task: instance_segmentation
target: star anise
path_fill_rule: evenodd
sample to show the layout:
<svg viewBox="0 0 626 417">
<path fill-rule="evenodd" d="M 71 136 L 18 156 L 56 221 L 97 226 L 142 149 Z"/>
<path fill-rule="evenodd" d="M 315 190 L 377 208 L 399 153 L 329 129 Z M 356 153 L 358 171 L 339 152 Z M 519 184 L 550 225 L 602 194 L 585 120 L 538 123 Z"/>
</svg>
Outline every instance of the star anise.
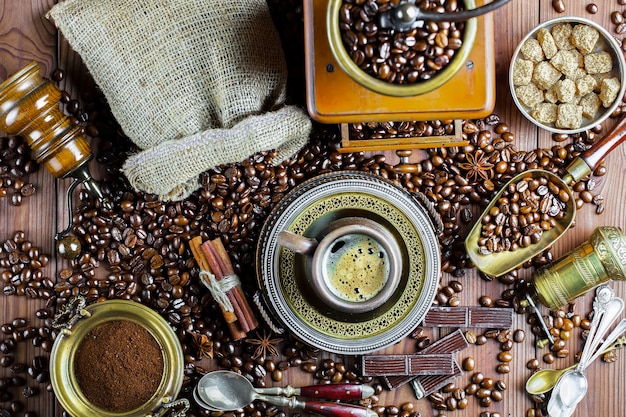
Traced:
<svg viewBox="0 0 626 417">
<path fill-rule="evenodd" d="M 256 347 L 252 355 L 253 359 L 261 358 L 265 358 L 268 356 L 277 356 L 279 353 L 278 346 L 282 340 L 281 338 L 272 338 L 272 332 L 268 333 L 264 330 L 261 336 L 257 331 L 257 338 L 250 338 L 246 339 L 246 343 Z"/>
<path fill-rule="evenodd" d="M 487 181 L 491 179 L 493 175 L 493 164 L 489 162 L 489 158 L 481 151 L 476 151 L 478 152 L 466 154 L 466 162 L 458 164 L 460 168 L 466 171 L 466 178 L 471 181 L 475 182 L 481 180 Z"/>
<path fill-rule="evenodd" d="M 197 359 L 200 359 L 204 357 L 211 359 L 213 358 L 213 342 L 206 335 L 198 333 L 191 333 L 192 339 L 192 345 L 195 349 L 197 353 Z"/>
</svg>

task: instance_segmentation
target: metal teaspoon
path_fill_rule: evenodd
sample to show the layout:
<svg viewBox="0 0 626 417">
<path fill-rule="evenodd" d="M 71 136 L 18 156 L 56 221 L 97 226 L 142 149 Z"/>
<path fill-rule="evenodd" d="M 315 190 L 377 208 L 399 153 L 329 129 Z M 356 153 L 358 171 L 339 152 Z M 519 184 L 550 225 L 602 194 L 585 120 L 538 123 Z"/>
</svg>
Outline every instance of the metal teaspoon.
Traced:
<svg viewBox="0 0 626 417">
<path fill-rule="evenodd" d="M 333 384 L 327 385 L 289 389 L 273 388 L 256 390 L 251 383 L 242 375 L 229 371 L 216 371 L 205 375 L 200 380 L 196 389 L 200 402 L 210 410 L 223 411 L 238 410 L 258 399 L 275 405 L 299 408 L 315 413 L 327 416 L 375 417 L 377 416 L 373 410 L 349 404 L 330 402 L 325 403 L 312 401 L 300 401 L 295 398 L 272 395 L 274 394 L 301 395 L 350 400 L 367 397 L 370 391 L 368 385 L 342 385 L 342 389 L 334 389 Z"/>
</svg>

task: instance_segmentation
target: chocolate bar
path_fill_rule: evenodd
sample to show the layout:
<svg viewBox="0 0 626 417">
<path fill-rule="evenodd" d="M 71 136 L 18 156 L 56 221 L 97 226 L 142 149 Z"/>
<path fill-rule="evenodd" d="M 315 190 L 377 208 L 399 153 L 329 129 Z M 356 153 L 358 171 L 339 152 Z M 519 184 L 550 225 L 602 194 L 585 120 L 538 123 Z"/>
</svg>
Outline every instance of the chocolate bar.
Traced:
<svg viewBox="0 0 626 417">
<path fill-rule="evenodd" d="M 454 361 L 454 372 L 450 375 L 434 375 L 422 376 L 414 378 L 410 381 L 417 399 L 421 399 L 437 391 L 456 379 L 464 373 L 456 361 Z"/>
<path fill-rule="evenodd" d="M 454 369 L 454 359 L 450 353 L 444 354 L 380 355 L 366 355 L 362 357 L 362 372 L 364 376 L 407 376 L 430 375 L 448 375 L 452 373 Z"/>
<path fill-rule="evenodd" d="M 469 345 L 461 330 L 456 330 L 448 335 L 432 343 L 416 355 L 423 354 L 453 354 L 464 349 Z M 388 390 L 391 390 L 399 387 L 409 382 L 415 378 L 415 376 L 383 376 L 381 380 Z"/>
<path fill-rule="evenodd" d="M 448 307 L 432 306 L 427 313 L 423 321 L 422 326 L 427 327 L 449 327 L 482 328 L 496 328 L 501 329 L 513 327 L 514 314 L 514 310 L 510 308 L 472 307 Z"/>
</svg>

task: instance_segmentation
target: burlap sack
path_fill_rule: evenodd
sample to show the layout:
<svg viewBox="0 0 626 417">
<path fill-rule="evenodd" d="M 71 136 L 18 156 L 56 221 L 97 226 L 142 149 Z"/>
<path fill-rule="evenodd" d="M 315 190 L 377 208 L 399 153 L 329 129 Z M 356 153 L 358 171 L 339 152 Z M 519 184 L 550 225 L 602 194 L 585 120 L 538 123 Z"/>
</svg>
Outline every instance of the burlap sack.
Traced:
<svg viewBox="0 0 626 417">
<path fill-rule="evenodd" d="M 66 0 L 55 5 L 48 13 L 75 51 L 79 53 L 94 79 L 105 95 L 113 113 L 125 133 L 142 151 L 126 160 L 123 171 L 133 186 L 166 200 L 183 199 L 198 187 L 198 175 L 216 165 L 240 161 L 258 151 L 278 149 L 277 162 L 289 157 L 306 143 L 311 127 L 310 119 L 300 108 L 285 105 L 287 72 L 282 49 L 265 0 Z"/>
</svg>

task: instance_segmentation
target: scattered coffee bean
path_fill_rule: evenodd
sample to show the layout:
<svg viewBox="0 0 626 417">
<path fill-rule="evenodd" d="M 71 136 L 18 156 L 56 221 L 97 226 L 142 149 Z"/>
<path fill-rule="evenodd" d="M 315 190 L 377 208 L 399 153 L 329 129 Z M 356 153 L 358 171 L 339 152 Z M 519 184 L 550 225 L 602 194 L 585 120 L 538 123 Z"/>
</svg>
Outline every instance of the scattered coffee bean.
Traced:
<svg viewBox="0 0 626 417">
<path fill-rule="evenodd" d="M 474 358 L 470 357 L 468 357 L 463 360 L 462 365 L 463 370 L 467 371 L 471 371 L 474 370 L 475 366 L 475 362 Z"/>
</svg>

